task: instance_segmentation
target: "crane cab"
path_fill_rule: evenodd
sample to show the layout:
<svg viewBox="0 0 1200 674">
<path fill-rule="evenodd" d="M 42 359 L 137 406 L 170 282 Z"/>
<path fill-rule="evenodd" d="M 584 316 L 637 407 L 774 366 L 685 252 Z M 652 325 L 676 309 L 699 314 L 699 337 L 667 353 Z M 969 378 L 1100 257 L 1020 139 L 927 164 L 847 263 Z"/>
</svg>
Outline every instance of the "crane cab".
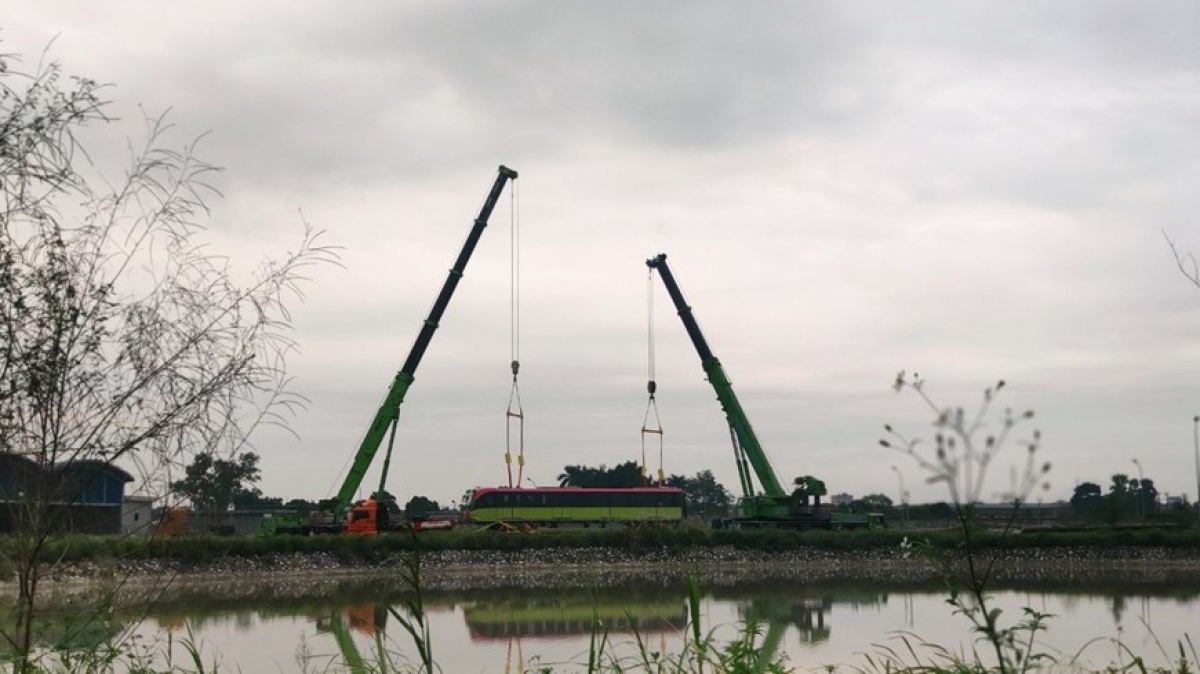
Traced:
<svg viewBox="0 0 1200 674">
<path fill-rule="evenodd" d="M 348 512 L 344 528 L 345 533 L 371 536 L 394 529 L 398 521 L 391 511 L 393 502 L 370 498 L 355 503 Z"/>
</svg>

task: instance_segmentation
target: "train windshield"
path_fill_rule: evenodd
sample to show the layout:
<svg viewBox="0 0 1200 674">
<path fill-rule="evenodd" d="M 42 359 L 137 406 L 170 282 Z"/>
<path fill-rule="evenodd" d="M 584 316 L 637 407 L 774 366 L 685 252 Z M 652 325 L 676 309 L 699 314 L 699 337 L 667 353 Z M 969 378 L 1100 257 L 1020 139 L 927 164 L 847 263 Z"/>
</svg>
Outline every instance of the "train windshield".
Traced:
<svg viewBox="0 0 1200 674">
<path fill-rule="evenodd" d="M 474 500 L 475 489 L 468 489 L 461 498 L 460 503 L 460 510 L 464 511 L 469 510 Z"/>
</svg>

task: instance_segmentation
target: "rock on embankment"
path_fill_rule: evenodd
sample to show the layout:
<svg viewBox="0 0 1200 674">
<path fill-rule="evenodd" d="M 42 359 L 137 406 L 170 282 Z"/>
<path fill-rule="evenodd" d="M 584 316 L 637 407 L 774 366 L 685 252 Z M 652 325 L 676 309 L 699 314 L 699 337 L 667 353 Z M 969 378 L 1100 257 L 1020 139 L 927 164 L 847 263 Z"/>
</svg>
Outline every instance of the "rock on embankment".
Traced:
<svg viewBox="0 0 1200 674">
<path fill-rule="evenodd" d="M 510 551 L 447 550 L 421 554 L 421 587 L 432 590 L 516 587 L 598 587 L 653 583 L 676 583 L 692 575 L 708 588 L 754 582 L 841 582 L 915 583 L 942 578 L 943 568 L 910 548 L 882 548 L 836 551 L 813 548 L 778 552 L 754 551 L 726 546 L 682 549 L 632 550 L 620 548 L 565 548 Z M 283 595 L 321 594 L 338 583 L 370 581 L 384 591 L 403 591 L 407 586 L 403 555 L 372 563 L 346 561 L 329 553 L 289 553 L 242 557 L 225 556 L 201 563 L 172 560 L 118 560 L 105 563 L 75 562 L 48 569 L 51 592 L 78 592 L 82 588 L 114 582 L 148 595 L 181 588 L 203 588 L 215 594 L 268 591 Z M 1200 582 L 1200 550 L 1159 547 L 1076 547 L 1000 549 L 981 553 L 979 561 L 991 562 L 995 581 L 1087 581 L 1164 582 L 1189 578 Z"/>
</svg>

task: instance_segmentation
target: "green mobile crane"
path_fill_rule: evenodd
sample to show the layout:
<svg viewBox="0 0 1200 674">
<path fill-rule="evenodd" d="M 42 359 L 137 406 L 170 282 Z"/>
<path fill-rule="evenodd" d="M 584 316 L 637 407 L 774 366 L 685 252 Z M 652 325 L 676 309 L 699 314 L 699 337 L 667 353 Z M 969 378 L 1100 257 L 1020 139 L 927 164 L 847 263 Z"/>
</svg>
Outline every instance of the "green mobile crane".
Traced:
<svg viewBox="0 0 1200 674">
<path fill-rule="evenodd" d="M 309 520 L 309 532 L 328 532 L 345 531 L 349 533 L 373 534 L 395 527 L 390 515 L 397 511 L 394 502 L 384 497 L 385 487 L 401 404 L 414 379 L 416 370 L 451 298 L 507 181 L 517 179 L 517 171 L 501 165 L 494 183 L 402 367 L 395 377 L 384 399 L 361 442 L 348 473 L 335 497 L 321 503 L 322 507 Z M 390 428 L 390 435 L 378 491 L 371 498 L 352 505 L 352 501 Z"/>
<path fill-rule="evenodd" d="M 787 492 L 776 475 L 746 415 L 720 362 L 712 352 L 666 261 L 667 255 L 661 254 L 645 262 L 651 270 L 657 270 L 699 356 L 703 370 L 714 389 L 729 426 L 742 494 L 738 502 L 735 516 L 714 520 L 713 527 L 736 526 L 779 526 L 795 528 L 830 528 L 834 525 L 831 515 L 822 509 L 818 502 L 810 505 L 806 496 Z M 755 476 L 761 486 L 761 491 L 754 486 Z"/>
</svg>

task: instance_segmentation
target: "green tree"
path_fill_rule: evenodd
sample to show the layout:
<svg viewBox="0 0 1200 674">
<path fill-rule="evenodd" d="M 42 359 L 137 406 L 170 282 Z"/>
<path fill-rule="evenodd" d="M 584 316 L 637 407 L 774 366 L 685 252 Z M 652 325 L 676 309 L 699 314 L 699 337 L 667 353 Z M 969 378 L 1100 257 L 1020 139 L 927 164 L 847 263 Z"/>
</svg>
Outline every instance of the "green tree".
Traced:
<svg viewBox="0 0 1200 674">
<path fill-rule="evenodd" d="M 1112 475 L 1108 493 L 1105 495 L 1102 513 L 1105 520 L 1110 523 L 1115 523 L 1126 517 L 1136 515 L 1138 501 L 1136 480 L 1131 481 L 1128 475 L 1121 473 Z"/>
<path fill-rule="evenodd" d="M 318 507 L 316 502 L 304 499 L 291 499 L 284 503 L 282 507 L 290 510 L 294 510 L 298 516 L 303 517 L 307 517 L 307 515 Z"/>
<path fill-rule="evenodd" d="M 811 497 L 814 506 L 819 506 L 821 497 L 827 494 L 827 489 L 824 482 L 810 475 L 805 475 L 794 479 L 793 483 L 796 488 L 793 492 L 793 496 L 801 505 L 808 506 Z"/>
<path fill-rule="evenodd" d="M 684 476 L 675 474 L 672 474 L 667 476 L 663 483 L 663 486 L 684 489 L 688 483 L 688 479 Z"/>
<path fill-rule="evenodd" d="M 282 498 L 278 497 L 270 497 L 262 495 L 258 490 L 245 490 L 235 496 L 233 502 L 233 508 L 241 510 L 271 510 L 284 508 L 284 503 Z"/>
<path fill-rule="evenodd" d="M 1159 494 L 1153 480 L 1149 478 L 1143 478 L 1138 480 L 1131 480 L 1134 486 L 1133 490 L 1137 509 L 1140 515 L 1145 516 L 1155 514 L 1158 510 L 1158 498 Z"/>
<path fill-rule="evenodd" d="M 577 465 L 569 465 L 564 467 L 563 472 L 557 477 L 560 487 L 577 486 L 581 486 L 581 483 L 587 479 L 584 473 L 585 467 Z"/>
<path fill-rule="evenodd" d="M 406 504 L 404 508 L 404 514 L 410 520 L 442 509 L 437 502 L 423 496 L 418 495 L 411 498 Z"/>
<path fill-rule="evenodd" d="M 956 517 L 955 508 L 945 501 L 935 502 L 936 503 L 911 505 L 909 507 L 909 516 L 910 520 L 923 520 L 933 522 L 944 522 L 953 520 Z"/>
<path fill-rule="evenodd" d="M 171 488 L 178 494 L 188 499 L 196 511 L 208 513 L 217 513 L 227 511 L 240 499 L 261 497 L 261 491 L 254 485 L 261 479 L 261 472 L 258 466 L 259 456 L 251 451 L 229 459 L 216 458 L 212 453 L 197 454 L 185 470 L 185 478 L 171 483 Z"/>
<path fill-rule="evenodd" d="M 617 488 L 642 486 L 641 470 L 638 463 L 634 461 L 629 461 L 610 468 L 602 464 L 597 468 L 579 465 L 567 465 L 558 477 L 560 486 L 569 486 L 591 488 Z"/>
<path fill-rule="evenodd" d="M 859 500 L 866 512 L 885 512 L 890 511 L 893 507 L 893 502 L 888 496 L 879 493 L 865 495 Z"/>
<path fill-rule="evenodd" d="M 880 493 L 874 493 L 838 505 L 836 509 L 838 512 L 859 514 L 872 513 L 881 513 L 887 516 L 895 515 L 896 509 L 890 497 Z"/>
<path fill-rule="evenodd" d="M 1092 482 L 1083 482 L 1075 487 L 1074 493 L 1070 500 L 1070 505 L 1075 512 L 1085 515 L 1094 515 L 1098 513 L 1103 504 L 1104 497 L 1100 485 Z"/>
<path fill-rule="evenodd" d="M 732 494 L 716 480 L 711 470 L 701 470 L 693 478 L 685 479 L 681 487 L 684 491 L 689 516 L 698 516 L 706 520 L 729 515 L 733 504 Z M 668 486 L 672 486 L 668 479 Z"/>
</svg>

